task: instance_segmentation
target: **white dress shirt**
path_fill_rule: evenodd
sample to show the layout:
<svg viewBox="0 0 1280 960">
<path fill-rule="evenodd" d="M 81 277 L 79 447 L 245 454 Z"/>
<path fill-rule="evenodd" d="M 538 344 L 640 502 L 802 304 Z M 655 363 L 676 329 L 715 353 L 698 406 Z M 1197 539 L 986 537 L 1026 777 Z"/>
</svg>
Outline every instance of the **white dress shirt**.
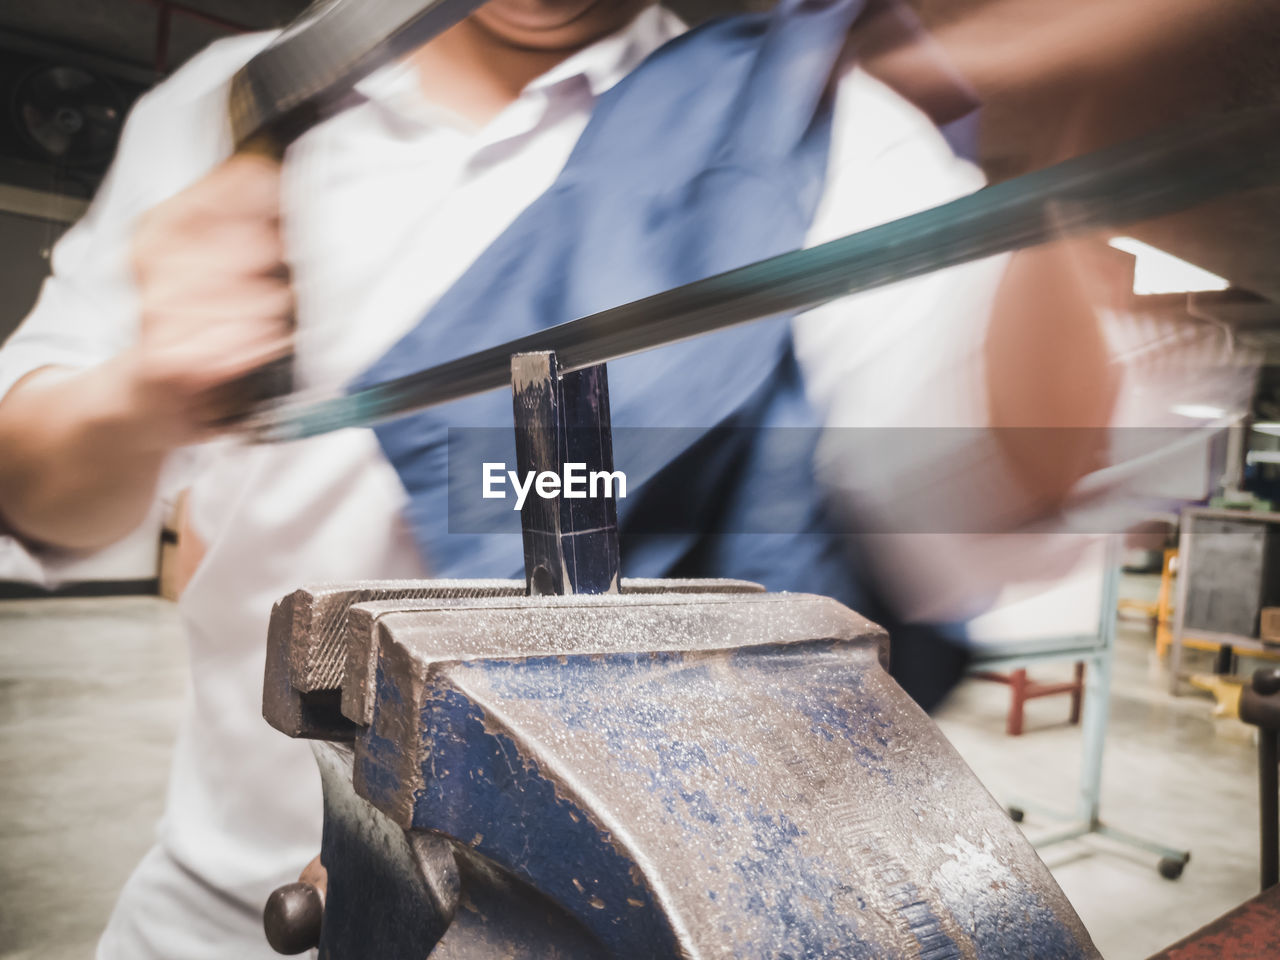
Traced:
<svg viewBox="0 0 1280 960">
<path fill-rule="evenodd" d="M 318 776 L 306 745 L 271 730 L 260 717 L 266 622 L 273 602 L 304 583 L 351 579 L 428 576 L 400 514 L 406 495 L 369 430 L 349 430 L 290 445 L 248 446 L 225 440 L 176 456 L 165 485 L 191 487 L 191 523 L 209 549 L 179 604 L 191 655 L 191 694 L 175 752 L 167 808 L 159 833 L 160 850 L 190 874 L 257 910 L 273 886 L 290 878 L 318 852 L 321 809 Z M 298 300 L 297 372 L 302 388 L 335 388 L 365 369 L 402 336 L 508 224 L 552 183 L 585 126 L 595 98 L 683 27 L 672 14 L 650 7 L 627 28 L 573 56 L 536 80 L 491 122 L 478 129 L 425 101 L 409 66 L 388 66 L 359 85 L 368 101 L 312 129 L 291 148 L 283 166 L 283 222 Z M 218 42 L 141 100 L 128 121 L 115 164 L 87 215 L 54 249 L 52 272 L 32 313 L 0 353 L 0 396 L 25 374 L 44 365 L 88 367 L 124 349 L 135 335 L 138 308 L 126 261 L 130 233 L 138 215 L 199 179 L 228 155 L 231 147 L 225 105 L 229 77 L 270 38 L 256 35 Z M 985 312 L 1001 270 L 998 261 L 945 272 L 816 310 L 797 323 L 798 353 L 811 378 L 814 399 L 836 422 L 919 425 L 944 410 L 943 424 L 984 422 L 980 352 Z M 953 198 L 981 186 L 980 173 L 955 157 L 925 117 L 867 74 L 851 67 L 839 85 L 828 187 L 808 241 L 819 242 Z M 475 348 L 488 346 L 483 317 L 476 317 Z M 169 947 L 169 960 L 186 960 L 179 947 Z"/>
</svg>

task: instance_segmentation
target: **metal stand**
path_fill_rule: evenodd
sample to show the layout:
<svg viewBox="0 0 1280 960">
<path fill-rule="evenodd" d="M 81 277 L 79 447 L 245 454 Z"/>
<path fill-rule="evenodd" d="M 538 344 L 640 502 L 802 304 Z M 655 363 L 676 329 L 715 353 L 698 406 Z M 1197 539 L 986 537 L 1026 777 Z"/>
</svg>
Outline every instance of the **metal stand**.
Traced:
<svg viewBox="0 0 1280 960">
<path fill-rule="evenodd" d="M 1280 817 L 1278 813 L 1280 786 L 1278 779 L 1277 730 L 1264 728 L 1259 730 L 1260 842 L 1260 860 L 1261 886 L 1264 890 L 1280 882 Z"/>
<path fill-rule="evenodd" d="M 1241 692 L 1240 720 L 1258 727 L 1260 837 L 1260 864 L 1261 886 L 1263 892 L 1280 882 L 1280 765 L 1280 672 L 1280 668 L 1263 668 L 1255 672 L 1250 684 Z"/>
<path fill-rule="evenodd" d="M 1028 809 L 1066 822 L 1055 830 L 1032 839 L 1038 849 L 1095 833 L 1159 857 L 1157 869 L 1167 879 L 1178 879 L 1190 858 L 1189 852 L 1121 830 L 1103 822 L 1100 812 L 1103 753 L 1109 720 L 1111 679 L 1113 665 L 1120 566 L 1117 545 L 1113 537 L 1107 545 L 1099 627 L 1096 637 L 1082 638 L 1079 646 L 1067 645 L 1037 652 L 1011 653 L 975 664 L 983 669 L 1024 667 L 1042 663 L 1066 660 L 1084 661 L 1087 665 L 1082 723 L 1082 756 L 1079 792 L 1074 816 L 1032 804 L 1020 803 L 1009 807 L 1011 818 L 1020 823 Z"/>
</svg>

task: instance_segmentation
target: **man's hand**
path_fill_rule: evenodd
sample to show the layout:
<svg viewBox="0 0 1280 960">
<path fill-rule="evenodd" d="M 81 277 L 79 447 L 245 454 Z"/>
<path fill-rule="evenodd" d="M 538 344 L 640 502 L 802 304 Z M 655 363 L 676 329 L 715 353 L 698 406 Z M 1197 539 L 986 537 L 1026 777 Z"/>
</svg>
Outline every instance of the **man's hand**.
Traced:
<svg viewBox="0 0 1280 960">
<path fill-rule="evenodd" d="M 264 158 L 236 155 L 198 183 L 147 213 L 138 225 L 130 253 L 142 309 L 139 339 L 126 352 L 96 367 L 77 372 L 47 368 L 31 373 L 0 400 L 0 515 L 5 523 L 33 540 L 68 548 L 94 548 L 110 543 L 134 529 L 147 515 L 163 459 L 172 449 L 207 438 L 214 430 L 211 423 L 225 408 L 227 385 L 289 351 L 293 306 L 279 225 L 279 167 Z"/>
<path fill-rule="evenodd" d="M 238 154 L 192 187 L 153 209 L 140 220 L 132 245 L 131 261 L 138 289 L 141 321 L 139 338 L 122 369 L 140 411 L 153 411 L 154 441 L 168 448 L 201 439 L 222 411 L 224 387 L 290 352 L 294 300 L 284 259 L 279 217 L 279 165 L 267 159 Z"/>
</svg>

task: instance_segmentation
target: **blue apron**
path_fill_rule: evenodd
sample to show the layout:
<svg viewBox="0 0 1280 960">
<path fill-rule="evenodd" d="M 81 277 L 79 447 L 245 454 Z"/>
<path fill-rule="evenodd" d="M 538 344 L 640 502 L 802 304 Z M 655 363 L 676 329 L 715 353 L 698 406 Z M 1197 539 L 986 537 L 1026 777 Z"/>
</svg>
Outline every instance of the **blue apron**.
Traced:
<svg viewBox="0 0 1280 960">
<path fill-rule="evenodd" d="M 602 97 L 557 182 L 509 227 L 405 337 L 360 378 L 355 387 L 373 384 L 512 338 L 802 246 L 823 191 L 831 129 L 834 67 L 864 0 L 783 0 L 774 11 L 712 21 L 666 44 Z M 847 552 L 828 530 L 812 464 L 818 431 L 792 351 L 789 318 L 784 315 L 612 362 L 609 372 L 617 467 L 627 472 L 627 498 L 618 502 L 624 576 L 696 575 L 746 578 L 776 590 L 804 590 L 857 603 L 856 581 Z M 377 426 L 378 439 L 410 495 L 409 520 L 433 573 L 446 577 L 523 576 L 520 536 L 450 532 L 448 484 L 451 427 L 496 427 L 512 433 L 510 392 L 493 391 Z M 514 446 L 508 442 L 506 463 L 514 467 Z M 484 501 L 509 513 L 511 503 Z"/>
</svg>

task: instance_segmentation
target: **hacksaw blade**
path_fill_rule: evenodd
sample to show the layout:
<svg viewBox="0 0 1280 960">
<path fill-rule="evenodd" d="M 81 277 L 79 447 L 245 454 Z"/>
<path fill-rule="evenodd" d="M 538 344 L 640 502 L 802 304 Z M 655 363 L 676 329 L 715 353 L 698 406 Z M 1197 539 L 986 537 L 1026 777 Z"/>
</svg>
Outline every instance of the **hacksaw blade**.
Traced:
<svg viewBox="0 0 1280 960">
<path fill-rule="evenodd" d="M 1094 230 L 1117 227 L 1183 210 L 1227 193 L 1263 186 L 1280 180 L 1280 105 L 1220 115 L 1081 156 L 983 189 L 949 203 L 807 249 L 793 251 L 567 322 L 405 376 L 339 396 L 315 400 L 286 399 L 262 406 L 238 427 L 256 442 L 291 441 L 350 427 L 367 426 L 429 407 L 509 385 L 511 354 L 554 350 L 563 373 L 744 323 L 816 307 L 832 300 L 960 264 Z"/>
</svg>

